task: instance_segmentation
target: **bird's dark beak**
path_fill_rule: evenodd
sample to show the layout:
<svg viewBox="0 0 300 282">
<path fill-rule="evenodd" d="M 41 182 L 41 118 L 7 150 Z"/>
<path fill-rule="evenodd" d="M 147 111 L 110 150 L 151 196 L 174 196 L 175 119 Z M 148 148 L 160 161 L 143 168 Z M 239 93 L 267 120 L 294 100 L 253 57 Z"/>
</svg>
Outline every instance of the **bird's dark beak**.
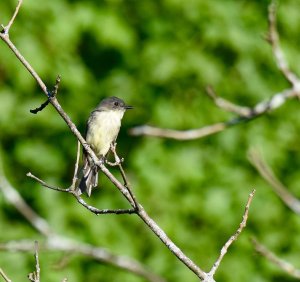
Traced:
<svg viewBox="0 0 300 282">
<path fill-rule="evenodd" d="M 126 110 L 131 109 L 133 109 L 133 106 L 127 105 L 124 106 L 124 107 Z"/>
</svg>

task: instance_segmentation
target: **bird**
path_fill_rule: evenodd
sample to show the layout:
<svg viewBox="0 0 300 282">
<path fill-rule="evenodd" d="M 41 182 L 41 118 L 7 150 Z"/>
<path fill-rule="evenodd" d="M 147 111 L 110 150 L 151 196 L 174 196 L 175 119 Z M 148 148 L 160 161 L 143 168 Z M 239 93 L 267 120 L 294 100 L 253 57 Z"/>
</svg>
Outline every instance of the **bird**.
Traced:
<svg viewBox="0 0 300 282">
<path fill-rule="evenodd" d="M 112 144 L 115 143 L 121 126 L 121 121 L 126 110 L 134 108 L 132 106 L 126 105 L 124 101 L 117 97 L 114 96 L 103 99 L 91 113 L 87 122 L 85 138 L 87 143 L 91 148 L 99 159 L 104 160 L 110 149 Z M 81 171 L 81 178 L 75 194 L 80 195 L 85 192 L 90 198 L 93 188 L 98 187 L 98 173 L 99 169 L 93 162 L 84 149 L 83 152 L 83 165 Z"/>
</svg>

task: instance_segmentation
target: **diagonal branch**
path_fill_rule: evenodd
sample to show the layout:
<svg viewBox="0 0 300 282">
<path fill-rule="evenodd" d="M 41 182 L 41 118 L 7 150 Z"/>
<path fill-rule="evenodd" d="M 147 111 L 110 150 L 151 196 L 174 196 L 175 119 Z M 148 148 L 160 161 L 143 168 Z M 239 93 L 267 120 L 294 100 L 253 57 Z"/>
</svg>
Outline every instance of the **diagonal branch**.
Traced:
<svg viewBox="0 0 300 282">
<path fill-rule="evenodd" d="M 6 281 L 4 282 L 11 282 L 13 281 L 8 278 L 8 277 L 0 267 L 0 273 L 1 277 Z"/>
<path fill-rule="evenodd" d="M 53 231 L 50 227 L 46 220 L 40 217 L 24 200 L 15 188 L 9 183 L 4 174 L 1 159 L 0 162 L 0 191 L 2 191 L 4 198 L 16 208 L 31 224 L 35 229 L 43 235 L 47 237 L 53 235 Z"/>
<path fill-rule="evenodd" d="M 300 279 L 300 269 L 295 268 L 295 266 L 288 262 L 280 258 L 272 252 L 265 247 L 265 246 L 261 244 L 254 238 L 252 238 L 252 244 L 253 244 L 256 251 L 263 256 L 267 258 L 267 260 L 271 262 L 290 275 L 295 278 Z"/>
<path fill-rule="evenodd" d="M 69 187 L 73 190 L 75 190 L 76 186 L 76 183 L 78 179 L 77 177 L 79 165 L 80 155 L 80 143 L 81 142 L 77 141 L 77 153 L 75 165 L 73 177 L 71 187 Z"/>
<path fill-rule="evenodd" d="M 206 91 L 208 95 L 218 107 L 227 111 L 230 112 L 234 113 L 241 117 L 244 116 L 246 117 L 251 115 L 252 111 L 252 109 L 248 107 L 241 106 L 233 103 L 217 95 L 214 89 L 211 85 L 209 85 L 206 87 Z"/>
<path fill-rule="evenodd" d="M 214 264 L 212 268 L 209 273 L 209 276 L 213 277 L 221 262 L 228 250 L 232 243 L 238 239 L 238 237 L 243 230 L 246 226 L 247 221 L 248 217 L 249 209 L 255 193 L 255 188 L 250 194 L 247 202 L 243 216 L 242 222 L 240 223 L 239 227 L 235 233 L 229 239 L 225 244 L 221 250 L 220 255 L 216 262 Z"/>
<path fill-rule="evenodd" d="M 288 207 L 295 213 L 300 215 L 300 201 L 290 193 L 286 187 L 280 182 L 271 169 L 263 159 L 262 157 L 257 150 L 253 149 L 249 151 L 248 158 L 253 166 L 255 167 L 260 174 L 270 185 L 272 189 L 286 205 Z"/>
<path fill-rule="evenodd" d="M 135 196 L 131 190 L 129 181 L 128 180 L 124 170 L 122 164 L 123 159 L 120 159 L 118 155 L 117 156 L 116 147 L 117 143 L 115 141 L 115 143 L 111 145 L 111 150 L 114 156 L 115 160 L 115 164 L 112 165 L 117 165 L 120 171 L 121 175 L 123 179 L 124 185 L 124 187 L 126 187 L 131 197 L 134 204 L 133 208 L 136 209 L 139 207 L 137 202 Z"/>
<path fill-rule="evenodd" d="M 268 15 L 269 31 L 266 39 L 270 44 L 272 47 L 273 53 L 276 60 L 277 66 L 289 83 L 295 87 L 300 87 L 299 84 L 299 79 L 290 69 L 286 60 L 283 52 L 280 46 L 279 40 L 279 36 L 277 31 L 276 20 L 276 10 L 277 6 L 274 0 L 273 0 L 269 6 L 268 9 Z"/>
</svg>

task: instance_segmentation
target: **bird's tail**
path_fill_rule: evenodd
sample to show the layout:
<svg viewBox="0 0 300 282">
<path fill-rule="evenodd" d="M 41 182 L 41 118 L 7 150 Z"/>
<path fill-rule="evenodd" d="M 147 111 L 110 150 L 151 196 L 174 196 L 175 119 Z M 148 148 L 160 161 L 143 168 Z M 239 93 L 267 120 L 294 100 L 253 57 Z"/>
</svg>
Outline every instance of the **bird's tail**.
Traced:
<svg viewBox="0 0 300 282">
<path fill-rule="evenodd" d="M 82 193 L 86 192 L 89 197 L 90 197 L 93 189 L 94 188 L 98 186 L 98 168 L 95 166 L 91 166 L 86 158 L 84 162 L 84 166 L 82 167 L 80 175 L 81 174 L 82 175 L 80 180 L 79 185 L 76 189 L 76 191 L 77 195 L 81 195 Z"/>
</svg>

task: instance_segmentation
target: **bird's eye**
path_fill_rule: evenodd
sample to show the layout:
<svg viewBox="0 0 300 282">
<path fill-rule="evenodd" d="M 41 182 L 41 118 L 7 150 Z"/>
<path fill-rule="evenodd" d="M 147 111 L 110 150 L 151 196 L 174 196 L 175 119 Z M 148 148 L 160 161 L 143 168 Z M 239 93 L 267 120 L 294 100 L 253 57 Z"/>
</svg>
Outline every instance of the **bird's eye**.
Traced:
<svg viewBox="0 0 300 282">
<path fill-rule="evenodd" d="M 119 104 L 119 102 L 114 102 L 114 106 L 118 106 Z"/>
</svg>

